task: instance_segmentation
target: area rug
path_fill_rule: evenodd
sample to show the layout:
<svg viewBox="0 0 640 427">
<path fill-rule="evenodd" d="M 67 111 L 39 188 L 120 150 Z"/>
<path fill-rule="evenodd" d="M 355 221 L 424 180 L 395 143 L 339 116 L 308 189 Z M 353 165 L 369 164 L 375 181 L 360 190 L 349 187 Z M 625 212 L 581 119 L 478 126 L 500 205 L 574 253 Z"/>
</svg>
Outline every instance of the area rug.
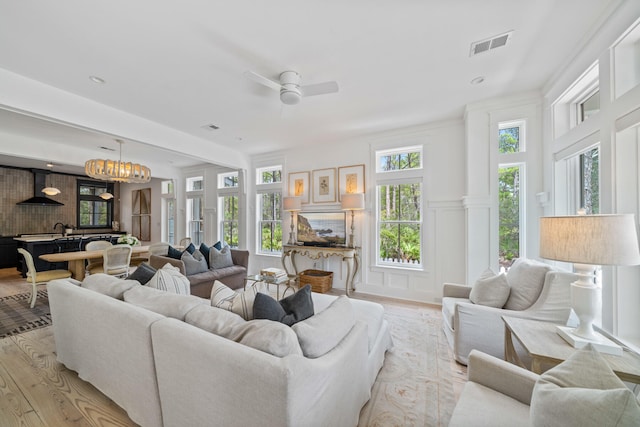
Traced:
<svg viewBox="0 0 640 427">
<path fill-rule="evenodd" d="M 432 309 L 385 307 L 385 315 L 390 324 L 394 347 L 386 356 L 384 364 L 373 386 L 371 400 L 362 408 L 358 427 L 425 426 L 447 426 L 456 402 L 454 387 L 461 384 L 466 376 L 466 368 L 454 362 L 441 326 L 440 312 Z"/>
<path fill-rule="evenodd" d="M 25 293 L 2 297 L 0 299 L 0 338 L 23 333 L 32 330 L 44 327 L 51 324 L 51 317 L 48 299 L 48 295 L 46 290 L 39 290 L 36 303 L 33 309 L 30 308 L 30 301 L 31 293 Z"/>
</svg>

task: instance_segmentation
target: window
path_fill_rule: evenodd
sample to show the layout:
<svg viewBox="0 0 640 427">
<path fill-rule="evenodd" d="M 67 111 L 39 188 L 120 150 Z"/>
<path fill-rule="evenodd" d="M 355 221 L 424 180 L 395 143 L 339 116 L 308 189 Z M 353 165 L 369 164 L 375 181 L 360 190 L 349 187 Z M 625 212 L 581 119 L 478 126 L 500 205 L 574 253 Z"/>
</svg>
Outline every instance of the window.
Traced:
<svg viewBox="0 0 640 427">
<path fill-rule="evenodd" d="M 222 240 L 227 243 L 230 247 L 237 248 L 239 244 L 239 235 L 238 231 L 239 221 L 239 207 L 238 172 L 218 174 L 218 204 L 220 229 L 222 236 Z"/>
<path fill-rule="evenodd" d="M 524 163 L 513 162 L 513 156 L 526 151 L 525 143 L 526 123 L 523 119 L 514 121 L 498 123 L 498 151 L 500 158 L 498 170 L 498 258 L 501 268 L 508 269 L 511 265 L 514 259 L 519 257 L 523 232 L 521 228 L 523 223 L 522 218 L 524 210 L 522 201 L 524 196 L 524 192 L 522 186 L 524 174 Z"/>
<path fill-rule="evenodd" d="M 162 237 L 161 240 L 172 244 L 176 244 L 175 237 L 175 222 L 176 202 L 174 190 L 175 188 L 175 184 L 173 180 L 166 180 L 161 182 L 161 197 L 162 201 L 161 212 L 162 224 L 163 224 L 161 232 Z"/>
<path fill-rule="evenodd" d="M 256 169 L 258 220 L 258 245 L 257 252 L 263 254 L 280 254 L 282 250 L 282 239 L 283 235 L 282 231 L 281 208 L 281 193 L 282 167 L 279 165 L 259 168 Z"/>
<path fill-rule="evenodd" d="M 599 214 L 599 148 L 595 147 L 579 155 L 580 167 L 580 207 L 584 209 L 586 214 Z"/>
<path fill-rule="evenodd" d="M 193 244 L 197 247 L 203 242 L 204 234 L 204 193 L 204 181 L 202 176 L 198 176 L 196 177 L 190 177 L 186 179 L 187 187 L 186 207 L 187 233 L 188 237 L 190 237 Z"/>
<path fill-rule="evenodd" d="M 382 265 L 415 268 L 422 267 L 422 187 L 421 176 L 418 172 L 422 167 L 422 147 L 417 146 L 376 152 L 377 172 L 376 176 L 377 184 L 377 264 Z"/>
<path fill-rule="evenodd" d="M 578 122 L 582 122 L 586 120 L 586 119 L 600 111 L 600 97 L 599 90 L 594 91 L 596 92 L 587 96 L 587 98 L 577 104 L 578 112 L 577 116 L 578 118 Z"/>
<path fill-rule="evenodd" d="M 113 215 L 113 199 L 106 200 L 101 198 L 100 195 L 107 192 L 113 194 L 114 186 L 112 183 L 102 183 L 77 180 L 77 220 L 78 228 L 82 229 L 97 228 L 111 228 L 111 224 Z"/>
</svg>

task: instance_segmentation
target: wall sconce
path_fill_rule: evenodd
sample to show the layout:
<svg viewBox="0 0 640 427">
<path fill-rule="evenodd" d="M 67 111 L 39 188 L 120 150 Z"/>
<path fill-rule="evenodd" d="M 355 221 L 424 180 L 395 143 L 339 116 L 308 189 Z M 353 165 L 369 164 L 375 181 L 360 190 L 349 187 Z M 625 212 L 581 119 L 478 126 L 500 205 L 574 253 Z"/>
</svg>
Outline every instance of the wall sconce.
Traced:
<svg viewBox="0 0 640 427">
<path fill-rule="evenodd" d="M 341 194 L 341 209 L 347 211 L 351 211 L 351 232 L 349 236 L 349 247 L 353 248 L 355 247 L 354 232 L 355 227 L 354 224 L 354 211 L 359 210 L 364 210 L 365 204 L 364 193 L 353 193 L 349 194 Z"/>
</svg>

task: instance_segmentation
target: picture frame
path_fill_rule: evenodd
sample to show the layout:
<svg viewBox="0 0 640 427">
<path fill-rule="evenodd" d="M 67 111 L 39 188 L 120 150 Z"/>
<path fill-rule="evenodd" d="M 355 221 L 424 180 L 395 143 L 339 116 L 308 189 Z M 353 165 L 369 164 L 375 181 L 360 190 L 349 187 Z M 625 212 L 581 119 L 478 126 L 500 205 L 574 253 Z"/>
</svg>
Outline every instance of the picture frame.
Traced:
<svg viewBox="0 0 640 427">
<path fill-rule="evenodd" d="M 308 171 L 289 173 L 288 178 L 288 195 L 290 196 L 301 197 L 301 202 L 305 204 L 309 204 L 310 186 L 310 175 Z"/>
<path fill-rule="evenodd" d="M 336 168 L 327 168 L 325 169 L 312 170 L 312 180 L 313 184 L 312 188 L 313 192 L 313 203 L 336 203 Z"/>
<path fill-rule="evenodd" d="M 365 193 L 365 168 L 364 164 L 360 164 L 356 165 L 338 167 L 338 177 L 339 187 L 338 196 L 341 202 L 341 194 L 361 193 Z"/>
</svg>

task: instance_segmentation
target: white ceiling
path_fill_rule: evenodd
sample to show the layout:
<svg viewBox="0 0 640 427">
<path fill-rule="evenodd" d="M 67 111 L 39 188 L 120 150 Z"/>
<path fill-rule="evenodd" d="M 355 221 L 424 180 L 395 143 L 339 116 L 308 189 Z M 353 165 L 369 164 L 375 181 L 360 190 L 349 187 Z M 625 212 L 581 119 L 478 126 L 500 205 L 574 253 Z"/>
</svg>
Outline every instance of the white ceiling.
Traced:
<svg viewBox="0 0 640 427">
<path fill-rule="evenodd" d="M 331 1 L 256 0 L 106 1 L 66 0 L 62 2 L 26 0 L 0 0 L 0 68 L 189 134 L 251 155 L 326 141 L 346 140 L 354 136 L 446 119 L 461 118 L 466 104 L 512 93 L 538 90 L 570 59 L 620 0 L 369 0 Z M 244 77 L 249 69 L 275 80 L 284 69 L 301 72 L 303 85 L 335 80 L 339 86 L 339 93 L 303 98 L 298 105 L 284 106 L 277 93 Z M 0 115 L 0 131 L 30 133 L 40 140 L 58 132 L 70 132 L 69 141 L 86 136 L 77 129 L 62 127 L 54 133 L 49 124 L 29 126 L 29 119 L 13 123 L 14 113 Z M 470 43 L 513 30 L 513 36 L 507 46 L 470 58 Z M 196 164 L 199 160 L 181 156 L 178 142 L 174 152 L 158 151 L 157 155 L 171 158 L 179 165 Z M 106 84 L 94 84 L 88 76 L 100 76 Z M 484 83 L 473 86 L 470 80 L 483 75 Z M 221 127 L 216 132 L 202 128 L 209 123 Z M 0 106 L 7 106 L 0 92 Z"/>
</svg>

